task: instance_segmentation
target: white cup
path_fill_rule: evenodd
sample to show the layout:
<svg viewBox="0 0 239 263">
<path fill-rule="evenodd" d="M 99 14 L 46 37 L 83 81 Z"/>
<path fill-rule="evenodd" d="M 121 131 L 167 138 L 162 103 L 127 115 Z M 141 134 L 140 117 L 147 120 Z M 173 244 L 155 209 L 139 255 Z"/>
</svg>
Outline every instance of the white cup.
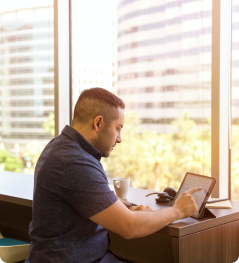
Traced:
<svg viewBox="0 0 239 263">
<path fill-rule="evenodd" d="M 122 199 L 127 200 L 127 195 L 130 185 L 130 178 L 113 178 L 113 183 L 115 190 L 117 196 Z"/>
</svg>

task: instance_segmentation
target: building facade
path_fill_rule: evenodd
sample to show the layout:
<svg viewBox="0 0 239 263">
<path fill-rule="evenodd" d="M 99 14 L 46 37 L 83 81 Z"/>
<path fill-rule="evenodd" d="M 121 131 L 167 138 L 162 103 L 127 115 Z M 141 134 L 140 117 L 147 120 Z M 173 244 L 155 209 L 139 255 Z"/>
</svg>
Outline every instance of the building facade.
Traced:
<svg viewBox="0 0 239 263">
<path fill-rule="evenodd" d="M 181 117 L 186 113 L 199 124 L 207 122 L 207 119 L 211 117 L 211 19 L 212 1 L 174 1 L 168 0 L 144 1 L 124 0 L 119 2 L 118 9 L 118 93 L 125 100 L 127 111 L 137 111 L 141 119 L 143 128 L 155 130 L 161 133 L 167 133 L 172 131 L 172 127 L 171 122 L 175 119 Z"/>
<path fill-rule="evenodd" d="M 19 1 L 16 5 L 5 3 L 0 12 L 0 110 L 0 141 L 13 155 L 21 156 L 28 144 L 35 143 L 44 146 L 53 136 L 46 127 L 49 115 L 54 122 L 54 22 L 53 0 L 44 0 L 40 2 Z M 102 87 L 112 92 L 117 93 L 117 49 L 116 20 L 117 14 L 116 1 L 108 0 L 99 1 L 91 0 L 84 2 L 76 0 L 72 2 L 72 105 L 74 106 L 82 90 L 92 87 Z M 96 7 L 92 11 L 92 6 Z"/>
<path fill-rule="evenodd" d="M 54 113 L 54 46 L 53 11 L 52 4 L 48 7 L 49 1 L 43 1 L 41 6 L 36 6 L 32 5 L 27 7 L 9 6 L 8 10 L 0 12 L 0 87 L 1 115 L 0 127 L 1 141 L 13 154 L 18 155 L 23 151 L 26 145 L 32 141 L 37 141 L 41 144 L 46 144 L 53 136 L 44 129 L 43 125 L 50 113 Z"/>
</svg>

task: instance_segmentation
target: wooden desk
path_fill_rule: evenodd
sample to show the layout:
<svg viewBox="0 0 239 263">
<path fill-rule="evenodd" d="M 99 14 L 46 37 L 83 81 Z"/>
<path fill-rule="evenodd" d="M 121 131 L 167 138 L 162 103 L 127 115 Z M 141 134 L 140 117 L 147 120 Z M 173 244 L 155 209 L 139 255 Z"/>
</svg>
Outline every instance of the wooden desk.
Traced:
<svg viewBox="0 0 239 263">
<path fill-rule="evenodd" d="M 22 205 L 32 207 L 33 193 L 34 181 L 34 177 L 33 175 L 25 174 L 18 173 L 5 171 L 1 171 L 0 174 L 0 201 L 6 201 L 8 202 Z"/>
<path fill-rule="evenodd" d="M 218 218 L 210 219 L 204 219 L 198 220 L 191 218 L 180 220 L 147 237 L 130 240 L 126 240 L 114 233 L 110 233 L 110 237 L 112 241 L 110 247 L 117 255 L 135 262 L 147 263 L 154 262 L 158 262 L 162 263 L 166 262 L 209 263 L 231 263 L 236 261 L 239 255 L 239 202 L 232 202 L 234 208 L 230 209 L 211 209 Z M 1 213 L 0 220 L 0 230 L 4 236 L 25 240 L 29 240 L 28 233 L 29 224 L 32 217 L 33 178 L 33 175 L 19 174 L 8 172 L 0 172 L 0 209 Z M 144 196 L 151 191 L 140 189 L 130 189 L 129 200 L 135 203 L 149 205 L 155 210 L 166 208 L 166 205 L 157 205 L 155 202 L 156 195 L 147 197 Z"/>
<path fill-rule="evenodd" d="M 0 174 L 0 231 L 2 232 L 3 236 L 13 238 L 30 241 L 28 234 L 29 224 L 31 220 L 32 216 L 32 206 L 33 192 L 34 176 L 32 175 L 15 173 L 13 172 L 2 171 Z"/>
<path fill-rule="evenodd" d="M 114 233 L 110 233 L 111 244 L 110 248 L 113 252 L 121 257 L 129 260 L 133 262 L 145 263 L 156 262 L 164 263 L 168 262 L 193 263 L 231 263 L 237 261 L 239 254 L 239 202 L 232 202 L 233 209 L 210 209 L 218 218 L 196 220 L 198 219 L 188 218 L 183 220 L 179 220 L 173 223 L 154 234 L 143 238 L 134 239 L 130 240 L 126 240 Z M 140 189 L 130 189 L 128 200 L 137 203 L 151 206 L 155 211 L 167 207 L 167 205 L 159 205 L 154 202 L 157 195 L 150 196 L 146 198 L 145 195 L 151 191 Z"/>
</svg>

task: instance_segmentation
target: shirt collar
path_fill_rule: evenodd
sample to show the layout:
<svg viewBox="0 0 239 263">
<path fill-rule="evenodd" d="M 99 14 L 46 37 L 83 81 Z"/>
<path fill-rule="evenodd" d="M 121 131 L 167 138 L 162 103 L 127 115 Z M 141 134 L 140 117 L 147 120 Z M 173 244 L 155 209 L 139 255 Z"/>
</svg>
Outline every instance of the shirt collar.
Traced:
<svg viewBox="0 0 239 263">
<path fill-rule="evenodd" d="M 100 152 L 91 144 L 77 131 L 73 128 L 67 125 L 66 125 L 62 131 L 62 133 L 66 135 L 70 138 L 78 143 L 82 148 L 84 150 L 90 154 L 94 157 L 99 161 L 100 161 L 102 156 Z"/>
</svg>

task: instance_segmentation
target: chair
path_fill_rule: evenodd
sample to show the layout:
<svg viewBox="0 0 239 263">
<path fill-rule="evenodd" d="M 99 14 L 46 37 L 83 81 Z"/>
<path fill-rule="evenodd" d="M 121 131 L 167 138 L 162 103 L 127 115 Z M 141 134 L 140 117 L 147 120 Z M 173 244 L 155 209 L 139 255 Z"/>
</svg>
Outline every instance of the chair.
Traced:
<svg viewBox="0 0 239 263">
<path fill-rule="evenodd" d="M 29 256 L 30 252 L 30 242 L 23 241 L 15 239 L 9 238 L 4 238 L 0 231 L 0 260 L 1 260 L 8 263 L 18 262 L 19 261 L 24 260 Z"/>
</svg>

